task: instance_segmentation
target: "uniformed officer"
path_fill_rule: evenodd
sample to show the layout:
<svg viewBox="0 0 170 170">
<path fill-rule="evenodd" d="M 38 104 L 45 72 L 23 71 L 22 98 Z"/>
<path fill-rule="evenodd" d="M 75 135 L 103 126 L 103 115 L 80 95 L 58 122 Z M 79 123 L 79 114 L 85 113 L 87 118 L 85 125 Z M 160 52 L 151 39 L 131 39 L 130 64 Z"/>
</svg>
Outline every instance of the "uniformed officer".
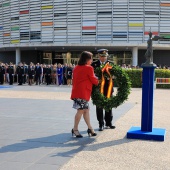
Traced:
<svg viewBox="0 0 170 170">
<path fill-rule="evenodd" d="M 13 80 L 14 82 L 13 78 L 14 80 L 14 67 L 12 62 L 10 62 L 10 64 L 7 68 L 7 73 L 9 77 L 9 85 L 13 85 Z"/>
<path fill-rule="evenodd" d="M 38 85 L 38 82 L 40 86 L 41 82 L 42 69 L 39 63 L 37 63 L 35 69 L 35 77 L 36 85 Z"/>
<path fill-rule="evenodd" d="M 5 67 L 4 67 L 3 63 L 0 63 L 0 84 L 4 84 L 5 71 Z"/>
<path fill-rule="evenodd" d="M 23 64 L 20 62 L 18 66 L 17 65 L 16 73 L 18 76 L 18 85 L 22 85 L 23 83 L 24 69 Z"/>
<path fill-rule="evenodd" d="M 111 128 L 109 129 L 113 129 L 116 127 L 112 125 L 112 118 L 113 120 L 112 110 L 106 111 L 105 110 L 105 115 L 103 115 L 103 108 L 101 107 L 96 106 L 96 111 L 97 119 L 99 123 L 99 131 L 103 131 L 104 127 L 104 119 L 105 121 L 105 126 Z M 95 71 L 95 68 L 100 67 L 101 64 L 105 64 L 109 62 L 110 64 L 110 61 L 106 58 L 110 55 L 108 55 L 108 50 L 106 49 L 101 49 L 97 51 L 99 59 L 99 60 L 93 62 L 92 65 Z M 104 90 L 104 94 L 106 97 L 107 93 L 109 84 L 109 80 L 106 79 L 105 81 Z"/>
</svg>

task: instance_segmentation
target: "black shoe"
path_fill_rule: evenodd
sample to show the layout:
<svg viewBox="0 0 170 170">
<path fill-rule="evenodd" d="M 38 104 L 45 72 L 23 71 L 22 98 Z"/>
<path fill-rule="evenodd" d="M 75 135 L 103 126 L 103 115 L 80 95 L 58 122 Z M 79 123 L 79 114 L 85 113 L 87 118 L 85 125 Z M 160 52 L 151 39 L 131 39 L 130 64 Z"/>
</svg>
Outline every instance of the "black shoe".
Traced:
<svg viewBox="0 0 170 170">
<path fill-rule="evenodd" d="M 91 129 L 87 129 L 87 132 L 89 136 L 97 136 L 97 135 L 94 131 L 93 133 Z"/>
<path fill-rule="evenodd" d="M 72 132 L 71 130 L 72 134 L 72 137 L 74 135 L 78 138 L 82 138 L 83 137 L 79 132 L 78 130 L 73 130 L 72 128 Z M 79 134 L 78 135 L 74 132 L 77 131 L 78 131 Z"/>
<path fill-rule="evenodd" d="M 104 127 L 103 126 L 99 126 L 99 131 L 103 131 L 104 129 Z"/>
<path fill-rule="evenodd" d="M 115 126 L 112 125 L 108 126 L 110 129 L 115 129 L 117 127 Z"/>
</svg>

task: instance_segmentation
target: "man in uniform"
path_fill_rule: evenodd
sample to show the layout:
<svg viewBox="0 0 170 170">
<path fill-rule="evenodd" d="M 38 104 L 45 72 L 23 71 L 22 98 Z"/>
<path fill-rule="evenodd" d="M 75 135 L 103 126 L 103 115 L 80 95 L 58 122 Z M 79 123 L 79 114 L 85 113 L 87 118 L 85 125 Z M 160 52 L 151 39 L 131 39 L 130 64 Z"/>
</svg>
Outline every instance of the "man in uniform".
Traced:
<svg viewBox="0 0 170 170">
<path fill-rule="evenodd" d="M 0 63 L 0 83 L 1 85 L 4 84 L 5 71 L 5 67 L 4 67 L 3 63 Z"/>
<path fill-rule="evenodd" d="M 23 84 L 24 70 L 23 63 L 22 65 L 21 61 L 17 67 L 16 72 L 18 76 L 18 85 L 22 85 Z"/>
<path fill-rule="evenodd" d="M 112 118 L 113 120 L 112 110 L 106 111 L 105 110 L 105 115 L 103 115 L 103 108 L 101 107 L 96 106 L 96 111 L 97 119 L 99 123 L 99 131 L 103 131 L 104 127 L 104 119 L 105 121 L 106 128 L 107 127 L 111 129 L 113 129 L 116 127 L 112 125 Z M 109 62 L 110 63 L 110 61 L 108 61 L 107 56 L 108 58 L 108 50 L 106 49 L 101 49 L 97 51 L 98 53 L 99 60 L 93 62 L 92 65 L 95 71 L 95 68 L 100 67 L 101 64 L 105 64 Z M 106 96 L 107 94 L 109 82 L 110 81 L 106 79 L 105 81 L 104 90 L 104 95 Z"/>
<path fill-rule="evenodd" d="M 41 82 L 42 69 L 39 63 L 37 63 L 35 69 L 35 77 L 36 85 L 38 85 L 38 82 L 40 86 Z"/>
</svg>

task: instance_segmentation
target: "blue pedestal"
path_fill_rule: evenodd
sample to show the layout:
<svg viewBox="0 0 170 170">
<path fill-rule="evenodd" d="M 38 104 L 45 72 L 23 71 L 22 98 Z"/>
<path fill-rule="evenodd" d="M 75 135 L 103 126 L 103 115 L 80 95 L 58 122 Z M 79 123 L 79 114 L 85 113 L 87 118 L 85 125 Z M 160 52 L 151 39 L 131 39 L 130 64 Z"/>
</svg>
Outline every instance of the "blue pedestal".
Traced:
<svg viewBox="0 0 170 170">
<path fill-rule="evenodd" d="M 154 73 L 155 65 L 152 66 L 143 66 L 142 81 L 142 109 L 141 124 L 141 128 L 137 127 L 132 127 L 127 133 L 127 138 L 137 139 L 156 140 L 160 141 L 164 141 L 165 137 L 165 129 L 155 128 L 153 128 L 153 107 L 154 89 L 154 77 L 155 71 Z"/>
<path fill-rule="evenodd" d="M 165 139 L 166 130 L 164 129 L 158 128 L 154 128 L 153 127 L 152 132 L 142 131 L 140 127 L 131 127 L 131 128 L 127 133 L 127 138 L 134 139 L 140 139 L 151 140 L 160 141 L 164 141 Z"/>
<path fill-rule="evenodd" d="M 147 131 L 152 132 L 153 122 L 153 107 L 154 89 L 154 71 L 155 67 L 145 67 L 143 68 L 142 79 L 142 109 L 141 126 L 141 130 L 143 131 Z"/>
</svg>

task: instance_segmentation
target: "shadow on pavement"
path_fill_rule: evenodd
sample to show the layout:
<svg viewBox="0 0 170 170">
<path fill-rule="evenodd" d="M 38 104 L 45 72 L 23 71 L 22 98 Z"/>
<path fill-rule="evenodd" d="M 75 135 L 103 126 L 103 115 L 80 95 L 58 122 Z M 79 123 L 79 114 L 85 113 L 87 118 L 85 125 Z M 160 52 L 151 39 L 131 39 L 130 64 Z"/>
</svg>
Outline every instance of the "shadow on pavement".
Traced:
<svg viewBox="0 0 170 170">
<path fill-rule="evenodd" d="M 76 153 L 80 151 L 88 144 L 94 141 L 95 139 L 96 138 L 86 136 L 82 138 L 78 138 L 74 137 L 71 136 L 71 133 L 62 133 L 56 135 L 38 138 L 37 138 L 22 140 L 22 142 L 18 143 L 16 143 L 1 147 L 0 149 L 0 153 L 15 152 L 20 152 L 32 149 L 39 148 L 56 148 L 58 152 L 55 156 L 69 157 Z M 64 152 L 63 150 L 64 148 Z"/>
</svg>

